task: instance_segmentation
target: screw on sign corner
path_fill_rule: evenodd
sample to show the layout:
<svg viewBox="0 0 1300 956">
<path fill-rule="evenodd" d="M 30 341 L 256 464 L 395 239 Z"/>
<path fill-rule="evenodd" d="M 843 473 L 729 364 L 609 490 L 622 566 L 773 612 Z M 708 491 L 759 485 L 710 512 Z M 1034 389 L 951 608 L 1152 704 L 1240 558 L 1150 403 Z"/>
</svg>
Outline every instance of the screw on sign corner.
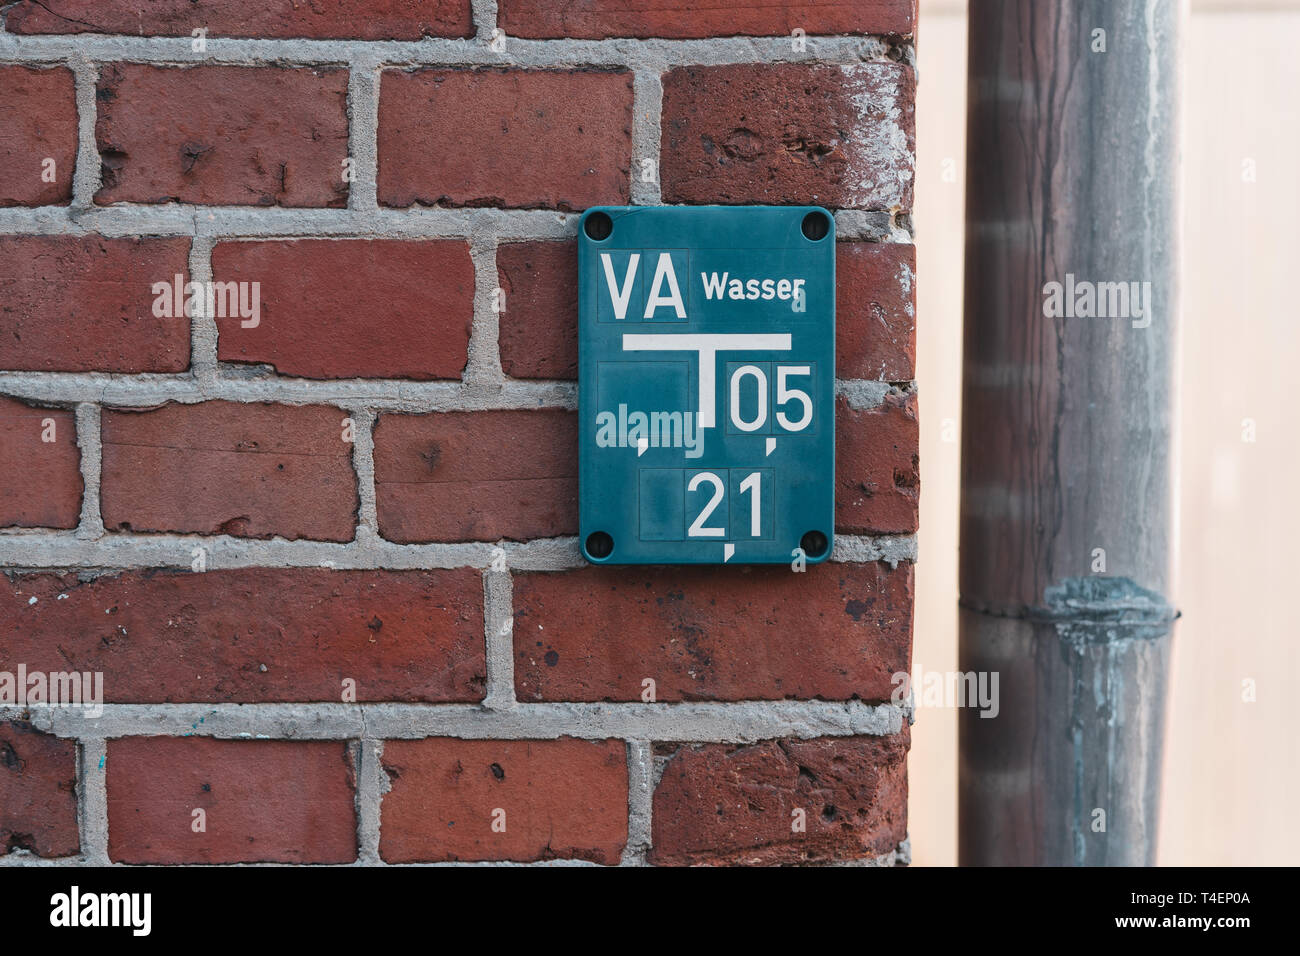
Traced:
<svg viewBox="0 0 1300 956">
<path fill-rule="evenodd" d="M 597 211 L 589 214 L 584 223 L 584 230 L 587 236 L 593 240 L 600 241 L 607 239 L 613 232 L 613 221 L 609 215 L 603 212 Z"/>
<path fill-rule="evenodd" d="M 825 554 L 829 544 L 827 536 L 821 532 L 816 530 L 807 532 L 801 537 L 800 546 L 807 558 L 815 559 L 820 558 Z"/>
<path fill-rule="evenodd" d="M 826 213 L 819 211 L 814 211 L 809 213 L 802 219 L 801 230 L 806 238 L 812 241 L 817 241 L 826 237 L 830 230 L 830 222 Z"/>
<path fill-rule="evenodd" d="M 586 538 L 585 549 L 589 558 L 595 560 L 604 560 L 612 554 L 614 547 L 614 541 L 611 535 L 602 531 L 596 531 Z"/>
</svg>

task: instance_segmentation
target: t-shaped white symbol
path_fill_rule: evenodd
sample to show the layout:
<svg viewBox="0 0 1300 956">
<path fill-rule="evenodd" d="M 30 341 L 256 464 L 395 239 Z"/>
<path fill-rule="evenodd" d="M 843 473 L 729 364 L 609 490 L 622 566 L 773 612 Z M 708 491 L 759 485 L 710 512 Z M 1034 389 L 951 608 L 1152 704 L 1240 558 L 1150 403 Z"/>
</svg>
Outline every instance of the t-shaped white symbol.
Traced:
<svg viewBox="0 0 1300 956">
<path fill-rule="evenodd" d="M 716 357 L 720 351 L 743 351 L 762 350 L 787 351 L 791 349 L 792 336 L 788 333 L 757 334 L 751 333 L 690 334 L 686 333 L 656 334 L 624 333 L 622 347 L 626 351 L 695 351 L 698 355 L 698 378 L 699 394 L 697 418 L 699 428 L 712 428 L 715 424 Z"/>
</svg>

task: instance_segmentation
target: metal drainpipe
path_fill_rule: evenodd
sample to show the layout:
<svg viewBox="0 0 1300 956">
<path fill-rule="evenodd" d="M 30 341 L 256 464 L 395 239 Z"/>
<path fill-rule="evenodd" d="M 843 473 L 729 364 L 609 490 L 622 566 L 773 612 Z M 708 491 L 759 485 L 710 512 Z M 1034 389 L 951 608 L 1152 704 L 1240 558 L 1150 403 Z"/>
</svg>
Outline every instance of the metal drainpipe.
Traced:
<svg viewBox="0 0 1300 956">
<path fill-rule="evenodd" d="M 1180 0 L 972 0 L 970 5 L 959 651 L 962 671 L 997 674 L 997 715 L 967 706 L 960 711 L 959 856 L 963 865 L 1141 865 L 1154 863 L 1168 660 L 1175 613 L 1169 595 L 1175 514 L 1172 480 L 1178 299 L 1179 65 L 1184 12 Z M 1088 316 L 1085 283 L 1127 283 L 1127 311 L 1116 286 L 1101 287 L 1108 317 Z M 1072 291 L 1076 314 L 1058 316 Z"/>
</svg>

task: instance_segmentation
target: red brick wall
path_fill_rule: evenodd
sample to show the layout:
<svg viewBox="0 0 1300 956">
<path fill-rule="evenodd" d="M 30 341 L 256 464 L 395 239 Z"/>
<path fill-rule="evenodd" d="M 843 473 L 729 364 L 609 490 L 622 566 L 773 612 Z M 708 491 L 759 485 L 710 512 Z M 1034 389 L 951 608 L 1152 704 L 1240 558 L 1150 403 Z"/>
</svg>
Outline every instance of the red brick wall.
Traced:
<svg viewBox="0 0 1300 956">
<path fill-rule="evenodd" d="M 0 700 L 0 854 L 95 863 L 537 861 L 560 858 L 607 864 L 775 863 L 906 860 L 907 709 L 892 700 L 894 674 L 910 668 L 918 482 L 912 221 L 915 0 L 677 4 L 622 0 L 324 0 L 309 4 L 236 0 L 18 0 L 0 17 L 0 568 L 0 674 L 101 674 L 103 713 Z M 811 568 L 588 568 L 577 552 L 576 213 L 595 203 L 823 204 L 836 212 L 838 232 L 837 552 Z M 178 286 L 216 282 L 216 297 L 188 309 Z"/>
</svg>

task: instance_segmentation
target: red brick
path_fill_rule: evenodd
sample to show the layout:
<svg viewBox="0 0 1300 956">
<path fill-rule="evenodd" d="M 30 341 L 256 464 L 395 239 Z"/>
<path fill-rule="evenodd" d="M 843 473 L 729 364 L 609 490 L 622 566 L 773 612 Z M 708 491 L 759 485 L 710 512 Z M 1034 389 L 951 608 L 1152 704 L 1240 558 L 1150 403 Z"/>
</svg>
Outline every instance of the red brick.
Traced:
<svg viewBox="0 0 1300 956">
<path fill-rule="evenodd" d="M 814 66 L 796 64 L 689 67 L 670 70 L 663 80 L 662 191 L 664 202 L 744 204 L 806 204 L 888 210 L 911 209 L 914 138 L 914 73 L 906 64 L 873 64 Z"/>
<path fill-rule="evenodd" d="M 190 367 L 190 320 L 183 315 L 172 317 L 154 315 L 154 283 L 173 284 L 178 273 L 188 283 L 189 238 L 118 238 L 32 235 L 0 237 L 0 369 L 29 371 L 180 372 Z"/>
<path fill-rule="evenodd" d="M 135 737 L 108 741 L 106 762 L 109 857 L 115 862 L 139 864 L 275 862 L 296 863 L 343 863 L 355 861 L 357 850 L 353 767 L 345 743 L 335 741 L 221 740 L 197 737 Z M 206 832 L 193 832 L 196 808 L 205 811 Z"/>
<path fill-rule="evenodd" d="M 290 0 L 148 0 L 22 0 L 10 10 L 6 23 L 8 32 L 22 34 L 67 34 L 87 32 L 149 36 L 190 36 L 192 30 L 205 26 L 209 36 L 250 37 L 300 37 L 320 39 L 417 40 L 425 36 L 469 38 L 474 32 L 470 0 L 313 0 L 309 4 Z"/>
<path fill-rule="evenodd" d="M 779 865 L 869 859 L 888 853 L 906 838 L 906 755 L 911 737 L 906 726 L 898 736 L 774 740 L 748 746 L 713 744 L 680 747 L 671 752 L 653 796 L 651 862 L 658 865 L 739 864 Z M 793 832 L 798 810 L 804 810 L 805 832 Z"/>
<path fill-rule="evenodd" d="M 354 536 L 358 499 L 356 476 L 351 463 L 352 444 L 343 440 L 345 412 L 335 407 L 207 402 L 198 404 L 169 404 L 153 409 L 105 410 L 102 417 L 103 453 L 101 503 L 106 529 L 142 532 L 171 532 L 350 541 Z"/>
<path fill-rule="evenodd" d="M 429 415 L 382 415 L 374 432 L 375 478 L 379 527 L 383 537 L 394 542 L 523 540 L 577 533 L 577 444 L 576 415 L 560 410 L 437 413 Z"/>
<path fill-rule="evenodd" d="M 581 210 L 600 203 L 625 203 L 629 200 L 632 110 L 631 72 L 587 70 L 559 71 L 488 69 L 436 69 L 411 72 L 387 71 L 382 75 L 378 138 L 378 199 L 382 205 L 405 207 L 413 205 L 488 206 Z"/>
<path fill-rule="evenodd" d="M 0 527 L 74 528 L 78 525 L 83 489 L 74 413 L 68 410 L 29 407 L 18 401 L 0 397 Z M 55 440 L 48 442 L 43 440 L 47 435 Z"/>
<path fill-rule="evenodd" d="M 836 272 L 836 357 L 838 374 L 844 378 L 857 378 L 909 383 L 915 376 L 915 247 L 909 244 L 894 243 L 842 242 L 837 245 Z"/>
<path fill-rule="evenodd" d="M 882 405 L 867 409 L 855 409 L 842 399 L 837 402 L 836 421 L 836 528 L 838 532 L 852 534 L 909 534 L 918 529 L 919 471 L 919 426 L 916 395 L 903 396 L 889 395 Z"/>
<path fill-rule="evenodd" d="M 386 741 L 381 761 L 392 785 L 382 802 L 381 855 L 388 863 L 455 861 L 533 861 L 551 859 L 577 859 L 617 865 L 627 840 L 628 784 L 625 745 L 617 740 L 589 741 L 568 738 L 540 741 L 432 739 Z M 504 832 L 494 832 L 493 825 L 495 811 L 504 811 Z"/>
<path fill-rule="evenodd" d="M 481 573 L 474 569 L 419 571 L 336 571 L 321 569 L 235 569 L 231 570 L 123 572 L 79 581 L 77 574 L 23 574 L 0 582 L 0 661 L 24 661 L 31 670 L 103 673 L 105 699 L 112 703 L 343 701 L 344 679 L 355 681 L 355 701 L 476 702 L 483 698 L 485 667 Z"/>
<path fill-rule="evenodd" d="M 111 64 L 104 67 L 98 84 L 97 142 L 103 160 L 102 185 L 95 202 L 185 203 L 301 207 L 345 206 L 349 190 L 343 178 L 343 160 L 348 156 L 347 69 L 203 66 L 182 68 L 132 64 Z"/>
<path fill-rule="evenodd" d="M 807 35 L 852 34 L 910 35 L 913 31 L 915 0 L 823 0 L 819 2 L 788 2 L 784 0 L 709 0 L 684 7 L 679 0 L 498 0 L 498 24 L 508 35 L 523 38 L 587 38 L 630 37 L 699 38 L 742 35 L 790 35 L 795 28 L 803 29 Z"/>
<path fill-rule="evenodd" d="M 572 241 L 538 241 L 501 244 L 497 256 L 499 283 L 505 294 L 505 310 L 500 317 L 499 343 L 502 366 L 506 374 L 515 378 L 572 380 L 577 378 L 577 311 L 578 289 L 577 244 Z"/>
<path fill-rule="evenodd" d="M 909 669 L 913 590 L 911 565 L 828 563 L 796 573 L 785 567 L 595 567 L 575 571 L 518 574 L 514 582 L 514 639 L 516 690 L 521 701 L 641 701 L 644 679 L 653 679 L 657 701 L 815 698 L 885 700 L 893 693 L 892 675 Z"/>
<path fill-rule="evenodd" d="M 77 854 L 80 848 L 77 817 L 76 780 L 76 742 L 38 732 L 24 720 L 0 721 L 0 855 L 22 848 L 40 857 L 65 857 Z"/>
<path fill-rule="evenodd" d="M 281 241 L 219 243 L 213 250 L 214 281 L 259 283 L 261 321 L 254 327 L 244 327 L 239 315 L 219 319 L 219 360 L 271 364 L 282 374 L 321 379 L 360 377 L 427 379 L 459 379 L 465 366 L 473 316 L 474 272 L 467 242 L 459 240 L 416 241 L 382 240 L 289 240 Z"/>
<path fill-rule="evenodd" d="M 78 124 L 73 73 L 64 67 L 48 69 L 13 65 L 0 67 L 0 168 L 6 172 L 0 179 L 0 207 L 67 204 L 71 199 L 78 140 Z M 54 159 L 53 181 L 45 182 L 45 159 Z"/>
</svg>

